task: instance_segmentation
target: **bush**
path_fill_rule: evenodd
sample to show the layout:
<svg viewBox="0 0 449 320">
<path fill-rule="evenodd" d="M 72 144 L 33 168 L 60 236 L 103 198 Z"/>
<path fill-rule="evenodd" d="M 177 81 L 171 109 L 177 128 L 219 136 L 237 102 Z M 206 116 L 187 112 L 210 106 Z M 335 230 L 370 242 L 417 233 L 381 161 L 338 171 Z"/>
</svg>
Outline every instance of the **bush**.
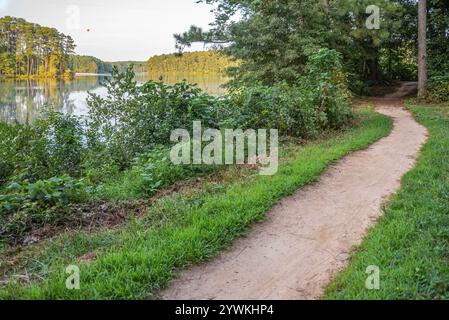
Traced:
<svg viewBox="0 0 449 320">
<path fill-rule="evenodd" d="M 231 123 L 235 126 L 245 128 L 274 128 L 279 130 L 281 134 L 305 138 L 314 136 L 325 128 L 340 128 L 348 122 L 352 114 L 349 102 L 351 95 L 347 85 L 341 62 L 341 57 L 335 50 L 321 49 L 311 56 L 307 65 L 307 73 L 299 79 L 295 86 L 282 83 L 269 87 L 257 84 L 235 92 L 231 97 L 230 103 L 233 111 Z"/>
<path fill-rule="evenodd" d="M 449 101 L 449 75 L 445 75 L 447 76 L 437 76 L 433 77 L 429 80 L 428 93 L 428 97 L 433 100 L 438 102 Z"/>
<path fill-rule="evenodd" d="M 341 54 L 336 51 L 323 48 L 319 50 L 309 58 L 306 68 L 306 75 L 301 80 L 301 86 L 305 95 L 311 94 L 312 98 L 310 107 L 314 107 L 326 115 L 326 126 L 335 129 L 339 128 L 346 124 L 352 115 L 349 102 L 351 95 L 347 85 L 347 80 L 343 70 Z"/>
<path fill-rule="evenodd" d="M 195 176 L 209 172 L 213 170 L 212 166 L 194 165 L 174 165 L 170 159 L 170 147 L 159 145 L 154 147 L 133 159 L 131 168 L 125 171 L 120 175 L 109 180 L 95 188 L 95 195 L 100 198 L 115 199 L 136 199 L 154 195 L 160 189 Z"/>
<path fill-rule="evenodd" d="M 88 100 L 89 110 L 89 144 L 99 150 L 103 150 L 104 154 L 111 157 L 122 169 L 129 167 L 133 158 L 138 154 L 145 152 L 150 145 L 161 144 L 165 145 L 170 143 L 170 135 L 173 130 L 179 128 L 191 130 L 194 119 L 202 121 L 204 126 L 213 127 L 217 124 L 219 115 L 216 111 L 220 100 L 205 93 L 195 86 L 184 83 L 179 83 L 172 86 L 161 83 L 150 81 L 140 86 L 134 81 L 134 72 L 129 68 L 123 75 L 115 69 L 111 80 L 106 83 L 108 95 L 105 99 L 91 94 Z"/>
<path fill-rule="evenodd" d="M 47 225 L 45 224 L 57 225 L 65 221 L 70 217 L 71 205 L 73 203 L 82 201 L 84 194 L 84 185 L 82 180 L 77 180 L 65 175 L 66 176 L 56 177 L 46 180 L 42 180 L 32 183 L 27 181 L 19 183 L 11 183 L 0 196 L 0 240 L 6 239 L 10 240 L 23 235 L 32 228 Z"/>
<path fill-rule="evenodd" d="M 74 117 L 58 113 L 50 112 L 44 119 L 40 119 L 31 125 L 13 124 L 14 125 L 0 124 L 0 187 L 4 184 L 14 175 L 14 180 L 26 180 L 35 181 L 43 179 L 48 179 L 54 176 L 66 174 L 77 177 L 81 175 L 81 166 L 85 152 L 85 147 L 83 144 L 83 132 L 80 120 Z"/>
</svg>

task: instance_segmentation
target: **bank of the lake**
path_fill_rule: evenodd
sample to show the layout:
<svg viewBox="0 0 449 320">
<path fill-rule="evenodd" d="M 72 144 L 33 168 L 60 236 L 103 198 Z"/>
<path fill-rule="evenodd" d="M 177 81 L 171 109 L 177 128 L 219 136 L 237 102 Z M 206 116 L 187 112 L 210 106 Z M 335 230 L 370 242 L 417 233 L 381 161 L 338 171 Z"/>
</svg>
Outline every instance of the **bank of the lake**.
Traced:
<svg viewBox="0 0 449 320">
<path fill-rule="evenodd" d="M 374 113 L 372 109 L 363 109 L 357 113 L 358 125 L 339 132 L 331 131 L 319 139 L 303 145 L 296 142 L 283 145 L 281 153 L 281 165 L 276 176 L 261 176 L 249 169 L 241 170 L 235 167 L 230 169 L 216 179 L 212 177 L 206 180 L 200 185 L 183 188 L 182 192 L 164 196 L 147 207 L 139 217 L 131 217 L 125 227 L 91 232 L 80 231 L 67 233 L 35 246 L 29 247 L 15 255 L 15 264 L 9 267 L 4 266 L 2 270 L 4 278 L 15 279 L 15 275 L 24 274 L 32 275 L 27 285 L 12 281 L 0 291 L 0 298 L 51 299 L 137 299 L 152 296 L 173 277 L 178 269 L 210 258 L 232 243 L 235 238 L 244 234 L 253 223 L 264 219 L 266 213 L 277 201 L 316 179 L 328 166 L 349 153 L 364 148 L 388 134 L 392 128 L 392 121 L 387 117 Z M 81 290 L 67 290 L 65 283 L 66 275 L 65 268 L 72 264 L 79 265 L 82 276 Z"/>
<path fill-rule="evenodd" d="M 108 78 L 109 74 L 78 74 L 72 79 L 46 79 L 38 78 L 20 79 L 0 78 L 0 122 L 3 121 L 11 123 L 16 121 L 20 123 L 29 123 L 41 116 L 44 109 L 49 109 L 71 115 L 83 115 L 87 114 L 88 108 L 86 101 L 89 92 L 103 96 L 106 94 L 103 84 Z M 172 84 L 183 81 L 194 84 L 198 84 L 200 88 L 213 95 L 220 95 L 225 93 L 223 86 L 227 81 L 227 78 L 220 74 L 212 74 L 206 75 L 182 73 L 172 73 L 162 76 L 155 76 L 145 73 L 136 74 L 136 81 L 143 83 L 149 80 L 158 81 L 162 81 L 168 84 Z"/>
</svg>

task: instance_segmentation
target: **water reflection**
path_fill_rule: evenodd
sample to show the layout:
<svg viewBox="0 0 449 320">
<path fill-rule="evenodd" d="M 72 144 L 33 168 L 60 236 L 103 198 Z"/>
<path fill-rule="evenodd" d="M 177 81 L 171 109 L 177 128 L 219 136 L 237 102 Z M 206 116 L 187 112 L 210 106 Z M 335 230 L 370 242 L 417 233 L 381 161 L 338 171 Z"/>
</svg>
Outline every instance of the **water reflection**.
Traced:
<svg viewBox="0 0 449 320">
<path fill-rule="evenodd" d="M 41 115 L 44 110 L 49 109 L 73 115 L 85 115 L 88 111 L 86 100 L 88 96 L 88 91 L 103 96 L 107 93 L 102 84 L 106 78 L 105 76 L 82 76 L 69 81 L 41 79 L 39 80 L 14 80 L 10 79 L 0 80 L 0 121 L 25 123 L 29 123 Z M 185 80 L 190 83 L 195 83 L 204 90 L 214 95 L 219 95 L 224 93 L 222 86 L 227 80 L 219 75 L 200 75 L 176 74 L 161 76 L 145 74 L 137 74 L 136 81 L 141 82 L 145 82 L 149 80 L 162 81 L 168 84 L 171 84 Z"/>
</svg>

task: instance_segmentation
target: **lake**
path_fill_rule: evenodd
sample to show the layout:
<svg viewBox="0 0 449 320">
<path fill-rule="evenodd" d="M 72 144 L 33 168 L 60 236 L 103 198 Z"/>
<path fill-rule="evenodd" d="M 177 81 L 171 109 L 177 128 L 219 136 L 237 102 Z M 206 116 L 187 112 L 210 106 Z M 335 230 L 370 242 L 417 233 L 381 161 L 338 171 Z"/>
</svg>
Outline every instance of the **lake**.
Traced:
<svg viewBox="0 0 449 320">
<path fill-rule="evenodd" d="M 0 121 L 12 123 L 16 121 L 20 123 L 29 123 L 40 116 L 43 110 L 49 106 L 53 110 L 72 115 L 85 115 L 88 111 L 88 107 L 86 101 L 89 91 L 104 97 L 106 94 L 106 90 L 102 85 L 108 76 L 96 75 L 83 75 L 69 81 L 41 79 L 37 80 L 18 80 L 8 79 L 0 80 Z M 147 74 L 137 74 L 136 81 L 143 83 L 149 80 L 162 81 L 168 84 L 172 84 L 185 80 L 189 83 L 196 84 L 205 91 L 213 95 L 220 95 L 225 93 L 225 89 L 221 86 L 227 81 L 225 77 L 220 75 L 184 75 L 178 74 L 165 76 L 161 78 L 153 78 Z"/>
</svg>

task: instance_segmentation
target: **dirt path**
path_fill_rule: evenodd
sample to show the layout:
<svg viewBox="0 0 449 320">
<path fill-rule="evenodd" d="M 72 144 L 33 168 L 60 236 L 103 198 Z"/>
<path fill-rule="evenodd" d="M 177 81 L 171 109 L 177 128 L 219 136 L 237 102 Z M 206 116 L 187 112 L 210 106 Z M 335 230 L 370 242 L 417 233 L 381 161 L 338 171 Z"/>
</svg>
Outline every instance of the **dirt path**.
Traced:
<svg viewBox="0 0 449 320">
<path fill-rule="evenodd" d="M 321 296 L 325 287 L 336 273 L 345 267 L 352 247 L 359 244 L 367 229 L 373 225 L 381 214 L 381 204 L 400 188 L 400 178 L 413 167 L 421 146 L 426 140 L 427 130 L 415 122 L 410 113 L 403 109 L 399 98 L 414 89 L 414 84 L 406 83 L 395 93 L 375 101 L 378 111 L 393 118 L 395 127 L 391 135 L 372 145 L 369 149 L 351 154 L 340 161 L 323 174 L 319 182 L 301 189 L 293 195 L 283 200 L 270 211 L 266 221 L 254 226 L 247 237 L 237 240 L 231 248 L 209 263 L 203 264 L 182 272 L 179 278 L 173 281 L 171 287 L 160 294 L 162 299 L 315 299 Z"/>
</svg>

